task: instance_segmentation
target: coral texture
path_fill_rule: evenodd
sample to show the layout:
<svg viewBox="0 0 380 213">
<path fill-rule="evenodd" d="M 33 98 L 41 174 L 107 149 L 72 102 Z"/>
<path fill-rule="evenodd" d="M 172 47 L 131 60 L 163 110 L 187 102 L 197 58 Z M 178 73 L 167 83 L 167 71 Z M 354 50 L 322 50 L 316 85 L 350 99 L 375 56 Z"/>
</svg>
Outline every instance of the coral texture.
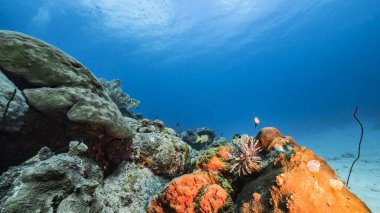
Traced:
<svg viewBox="0 0 380 213">
<path fill-rule="evenodd" d="M 196 168 L 199 169 L 206 171 L 227 172 L 229 171 L 229 166 L 230 168 L 229 162 L 230 158 L 230 154 L 232 150 L 230 146 L 220 146 L 218 147 L 209 149 L 203 153 L 201 155 L 198 159 L 197 163 Z"/>
<path fill-rule="evenodd" d="M 201 188 L 201 189 L 195 199 L 194 202 L 196 204 L 195 208 L 195 212 L 209 213 L 226 212 L 233 210 L 227 208 L 223 209 L 223 207 L 227 204 L 232 204 L 232 201 L 229 195 L 220 185 L 216 184 L 211 184 L 213 185 L 207 185 Z"/>
<path fill-rule="evenodd" d="M 146 212 L 146 208 L 157 192 L 162 190 L 169 180 L 155 175 L 152 171 L 147 168 L 143 168 L 133 163 L 122 163 L 117 170 L 105 180 L 103 185 L 97 188 L 95 193 L 96 199 L 101 200 L 103 204 L 102 208 L 104 212 L 116 212 L 135 213 Z"/>
<path fill-rule="evenodd" d="M 217 184 L 219 178 L 218 174 L 204 171 L 200 171 L 184 175 L 171 181 L 168 187 L 164 191 L 162 195 L 153 200 L 148 209 L 148 213 L 171 212 L 179 212 L 177 213 L 186 212 L 217 212 L 221 209 L 231 209 L 231 199 L 225 190 Z"/>
<path fill-rule="evenodd" d="M 205 128 L 200 128 L 194 131 L 193 130 L 189 130 L 182 133 L 181 132 L 181 136 L 182 140 L 189 144 L 193 149 L 198 150 L 206 150 L 214 141 L 216 137 L 215 132 L 208 128 L 203 127 Z"/>
<path fill-rule="evenodd" d="M 68 143 L 72 140 L 85 140 L 89 148 L 90 155 L 104 168 L 110 168 L 109 164 L 115 166 L 128 158 L 133 134 L 120 111 L 91 72 L 78 62 L 58 49 L 32 37 L 23 34 L 10 31 L 0 31 L 0 50 L 1 88 L 0 109 L 4 110 L 4 106 L 15 89 L 16 93 L 9 105 L 7 114 L 0 125 L 0 132 L 6 134 L 0 134 L 0 171 L 4 171 L 10 166 L 17 165 L 34 155 L 42 146 L 47 146 L 54 151 L 67 149 Z"/>
<path fill-rule="evenodd" d="M 87 149 L 85 145 L 74 142 L 70 145 L 70 153 L 66 153 L 55 155 L 46 147 L 42 148 L 38 154 L 24 163 L 23 165 L 12 168 L 0 176 L 0 212 L 97 212 L 95 201 L 90 207 L 89 203 L 94 199 L 93 193 L 102 180 L 102 173 L 100 168 L 88 158 L 79 156 L 83 154 Z"/>
<path fill-rule="evenodd" d="M 127 93 L 123 93 L 122 88 L 121 90 L 120 80 L 116 79 L 108 81 L 106 79 L 100 78 L 98 80 L 102 85 L 105 91 L 110 97 L 112 100 L 118 107 L 121 111 L 122 112 L 126 113 L 127 111 L 131 109 L 136 108 L 140 105 L 140 101 L 137 100 L 130 97 Z"/>
<path fill-rule="evenodd" d="M 147 167 L 157 174 L 161 174 L 171 176 L 176 176 L 181 174 L 185 171 L 185 167 L 188 160 L 189 153 L 189 149 L 188 145 L 179 138 L 173 135 L 152 132 L 150 133 L 136 133 L 132 143 L 132 147 L 133 151 L 131 157 L 134 161 L 138 162 Z"/>
<path fill-rule="evenodd" d="M 261 161 L 261 157 L 257 155 L 261 150 L 262 149 L 258 147 L 258 142 L 255 138 L 251 138 L 247 135 L 243 135 L 240 139 L 241 140 L 235 140 L 233 143 L 236 147 L 234 151 L 231 153 L 230 158 L 235 162 L 232 166 L 230 170 L 230 172 L 234 172 L 236 169 L 239 176 L 242 174 L 245 175 L 251 174 L 254 172 L 259 170 L 260 168 L 259 164 L 257 164 Z"/>
<path fill-rule="evenodd" d="M 0 70 L 0 131 L 13 132 L 19 131 L 23 123 L 23 118 L 29 107 L 24 96 L 23 96 L 21 91 L 15 86 L 13 82 L 8 79 Z M 15 93 L 16 92 L 13 98 L 11 97 L 15 89 Z"/>
<path fill-rule="evenodd" d="M 28 101 L 31 106 L 44 113 L 50 114 L 54 112 L 67 113 L 68 119 L 75 122 L 85 122 L 95 125 L 100 125 L 105 127 L 108 134 L 118 138 L 130 138 L 132 135 L 119 110 L 90 71 L 83 66 L 76 60 L 57 49 L 39 40 L 23 34 L 9 31 L 0 31 L 0 66 L 5 75 L 12 76 L 16 85 L 21 88 L 26 88 L 24 92 Z"/>
<path fill-rule="evenodd" d="M 271 128 L 261 130 L 257 137 L 258 138 L 264 139 L 267 148 L 276 141 L 283 139 L 288 142 L 284 144 L 282 148 L 269 150 L 262 163 L 265 168 L 257 177 L 246 182 L 237 196 L 236 203 L 240 212 L 250 212 L 254 213 L 269 212 L 352 212 L 370 212 L 367 206 L 348 190 L 339 179 L 331 167 L 322 159 L 306 148 L 297 146 L 295 142 L 286 137 L 284 138 L 279 131 Z"/>
</svg>

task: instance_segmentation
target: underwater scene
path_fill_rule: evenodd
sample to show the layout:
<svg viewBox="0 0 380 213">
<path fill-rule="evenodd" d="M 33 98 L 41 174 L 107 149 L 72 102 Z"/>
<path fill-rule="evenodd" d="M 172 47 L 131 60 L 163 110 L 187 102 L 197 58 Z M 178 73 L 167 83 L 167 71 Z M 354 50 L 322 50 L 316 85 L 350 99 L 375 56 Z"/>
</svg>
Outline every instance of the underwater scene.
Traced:
<svg viewBox="0 0 380 213">
<path fill-rule="evenodd" d="M 187 213 L 196 212 L 209 213 L 234 212 L 255 213 L 279 212 L 309 213 L 318 212 L 327 213 L 380 212 L 380 0 L 304 0 L 300 1 L 272 0 L 210 0 L 206 1 L 160 0 L 0 0 L 0 213 L 98 213 Z"/>
</svg>

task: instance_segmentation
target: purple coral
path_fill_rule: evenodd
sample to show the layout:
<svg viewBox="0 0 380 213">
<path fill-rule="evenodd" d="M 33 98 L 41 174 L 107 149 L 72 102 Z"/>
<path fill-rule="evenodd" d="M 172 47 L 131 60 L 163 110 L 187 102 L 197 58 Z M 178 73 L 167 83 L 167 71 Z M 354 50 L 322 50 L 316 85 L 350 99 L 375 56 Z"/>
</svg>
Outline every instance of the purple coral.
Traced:
<svg viewBox="0 0 380 213">
<path fill-rule="evenodd" d="M 231 166 L 230 172 L 237 170 L 238 175 L 240 176 L 241 174 L 246 175 L 258 170 L 260 167 L 258 163 L 262 160 L 261 159 L 258 155 L 258 154 L 261 150 L 261 148 L 257 146 L 259 141 L 252 137 L 251 138 L 247 135 L 243 135 L 240 139 L 240 141 L 234 141 L 233 144 L 234 144 L 236 148 L 230 155 L 230 159 L 232 159 L 236 162 Z"/>
</svg>

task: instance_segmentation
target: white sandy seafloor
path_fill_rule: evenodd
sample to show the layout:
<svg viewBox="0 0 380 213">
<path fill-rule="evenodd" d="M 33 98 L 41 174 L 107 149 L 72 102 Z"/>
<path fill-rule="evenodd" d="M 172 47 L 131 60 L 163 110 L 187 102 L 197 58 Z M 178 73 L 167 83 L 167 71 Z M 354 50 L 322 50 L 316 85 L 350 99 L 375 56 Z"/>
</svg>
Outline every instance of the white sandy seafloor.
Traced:
<svg viewBox="0 0 380 213">
<path fill-rule="evenodd" d="M 355 164 L 353 168 L 349 182 L 348 188 L 357 196 L 375 213 L 380 213 L 380 130 L 372 129 L 365 129 L 365 130 L 361 148 L 361 154 L 360 158 Z M 347 129 L 336 129 L 321 133 L 310 138 L 305 137 L 298 141 L 300 145 L 303 145 L 312 150 L 317 154 L 325 159 L 328 163 L 338 174 L 341 180 L 346 181 L 352 163 L 356 158 L 359 139 L 360 137 L 360 127 L 354 127 Z"/>
</svg>

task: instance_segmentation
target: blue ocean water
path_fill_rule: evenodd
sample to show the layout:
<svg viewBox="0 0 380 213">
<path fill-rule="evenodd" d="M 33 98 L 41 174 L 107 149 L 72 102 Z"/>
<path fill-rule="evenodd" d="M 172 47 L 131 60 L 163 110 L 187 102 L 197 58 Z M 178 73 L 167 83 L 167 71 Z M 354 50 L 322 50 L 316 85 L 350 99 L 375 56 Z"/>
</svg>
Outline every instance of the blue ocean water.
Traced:
<svg viewBox="0 0 380 213">
<path fill-rule="evenodd" d="M 355 1 L 351 0 L 289 1 L 274 0 L 262 1 L 236 0 L 187 1 L 153 0 L 138 1 L 130 0 L 81 0 L 77 1 L 61 0 L 8 1 L 0 0 L 0 29 L 19 31 L 34 36 L 56 46 L 81 62 L 98 77 L 121 80 L 123 90 L 142 103 L 134 112 L 143 113 L 146 118 L 158 118 L 179 131 L 206 126 L 215 130 L 218 134 L 229 138 L 235 133 L 247 133 L 253 135 L 258 131 L 253 128 L 253 117 L 258 116 L 261 121 L 260 127 L 272 126 L 306 144 L 314 135 L 338 129 L 354 129 L 358 139 L 359 130 L 352 116 L 355 107 L 359 105 L 359 114 L 368 131 L 380 132 L 380 1 L 372 0 Z"/>
</svg>

